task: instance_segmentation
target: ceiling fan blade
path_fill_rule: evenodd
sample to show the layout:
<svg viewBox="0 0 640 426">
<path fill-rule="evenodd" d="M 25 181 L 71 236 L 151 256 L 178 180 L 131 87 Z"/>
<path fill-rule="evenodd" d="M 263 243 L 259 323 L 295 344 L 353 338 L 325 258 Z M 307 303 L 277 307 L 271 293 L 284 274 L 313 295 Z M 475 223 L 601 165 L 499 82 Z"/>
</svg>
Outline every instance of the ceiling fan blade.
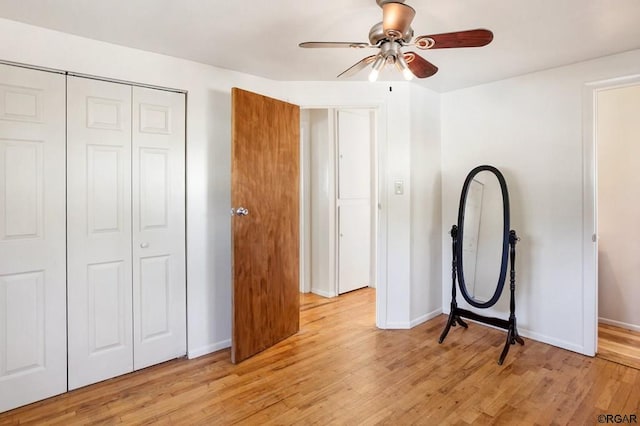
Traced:
<svg viewBox="0 0 640 426">
<path fill-rule="evenodd" d="M 416 13 L 413 8 L 405 4 L 394 2 L 391 2 L 383 4 L 383 30 L 387 37 L 401 39 L 410 31 L 410 27 Z"/>
<path fill-rule="evenodd" d="M 378 55 L 373 55 L 366 57 L 341 73 L 337 77 L 339 78 L 344 77 L 348 77 L 353 75 L 365 68 L 372 63 L 373 63 Z"/>
<path fill-rule="evenodd" d="M 374 47 L 376 46 L 371 46 L 367 43 L 361 42 L 304 42 L 299 44 L 299 47 L 306 48 L 359 48 Z"/>
<path fill-rule="evenodd" d="M 419 78 L 425 78 L 429 77 L 433 75 L 438 71 L 437 67 L 423 58 L 419 55 L 414 52 L 405 52 L 404 57 L 408 67 L 415 76 Z"/>
<path fill-rule="evenodd" d="M 451 48 L 472 47 L 480 47 L 489 44 L 493 39 L 493 34 L 490 30 L 484 29 L 476 29 L 471 30 L 431 35 L 417 36 L 414 42 L 417 47 L 424 50 L 429 49 Z"/>
</svg>

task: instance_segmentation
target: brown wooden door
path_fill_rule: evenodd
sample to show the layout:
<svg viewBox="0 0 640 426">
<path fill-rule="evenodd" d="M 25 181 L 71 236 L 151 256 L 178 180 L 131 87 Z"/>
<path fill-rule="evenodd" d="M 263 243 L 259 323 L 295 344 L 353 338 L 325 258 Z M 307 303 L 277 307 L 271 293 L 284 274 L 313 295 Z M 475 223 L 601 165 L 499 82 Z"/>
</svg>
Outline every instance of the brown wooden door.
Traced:
<svg viewBox="0 0 640 426">
<path fill-rule="evenodd" d="M 234 215 L 232 219 L 233 249 L 233 311 L 232 362 L 237 363 L 296 333 L 299 328 L 299 107 L 288 103 L 239 89 L 232 88 L 232 205 L 236 210 L 241 207 L 249 210 L 246 216 Z"/>
</svg>

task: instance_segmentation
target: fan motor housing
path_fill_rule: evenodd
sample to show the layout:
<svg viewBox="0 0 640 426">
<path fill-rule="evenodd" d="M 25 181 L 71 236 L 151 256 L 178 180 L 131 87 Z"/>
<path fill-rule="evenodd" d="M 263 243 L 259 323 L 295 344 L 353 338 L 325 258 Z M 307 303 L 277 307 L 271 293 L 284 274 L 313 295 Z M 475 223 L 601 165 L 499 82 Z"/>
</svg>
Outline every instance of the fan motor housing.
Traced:
<svg viewBox="0 0 640 426">
<path fill-rule="evenodd" d="M 369 40 L 371 44 L 372 45 L 376 45 L 382 40 L 386 37 L 383 28 L 383 24 L 384 23 L 380 22 L 376 24 L 370 29 L 369 36 Z"/>
<path fill-rule="evenodd" d="M 371 27 L 369 34 L 369 41 L 371 45 L 376 45 L 384 40 L 389 40 L 383 28 L 383 22 L 380 22 Z M 410 26 L 401 37 L 396 38 L 397 41 L 400 41 L 405 43 L 409 43 L 412 38 L 414 33 L 413 29 Z"/>
<path fill-rule="evenodd" d="M 403 3 L 406 1 L 404 0 L 376 0 L 377 4 L 381 7 L 385 4 L 388 3 Z"/>
</svg>

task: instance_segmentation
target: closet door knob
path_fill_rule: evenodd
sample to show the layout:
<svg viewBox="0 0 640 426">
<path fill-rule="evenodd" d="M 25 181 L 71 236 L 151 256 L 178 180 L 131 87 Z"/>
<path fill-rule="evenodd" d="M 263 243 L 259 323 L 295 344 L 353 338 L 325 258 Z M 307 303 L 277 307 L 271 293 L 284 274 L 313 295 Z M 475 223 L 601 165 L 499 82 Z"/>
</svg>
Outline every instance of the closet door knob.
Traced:
<svg viewBox="0 0 640 426">
<path fill-rule="evenodd" d="M 249 214 L 249 210 L 247 208 L 241 207 L 239 207 L 235 209 L 232 208 L 231 210 L 231 214 L 234 215 L 234 214 L 237 216 L 246 216 Z"/>
<path fill-rule="evenodd" d="M 140 245 L 141 248 L 148 248 L 149 246 L 150 245 L 146 242 L 142 242 Z"/>
</svg>

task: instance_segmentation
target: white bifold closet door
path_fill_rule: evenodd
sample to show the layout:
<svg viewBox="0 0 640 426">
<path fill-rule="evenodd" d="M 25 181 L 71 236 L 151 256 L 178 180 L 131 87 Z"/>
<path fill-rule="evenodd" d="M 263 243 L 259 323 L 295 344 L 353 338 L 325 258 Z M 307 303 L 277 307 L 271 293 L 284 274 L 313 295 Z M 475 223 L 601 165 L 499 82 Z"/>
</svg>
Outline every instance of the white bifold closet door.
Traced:
<svg viewBox="0 0 640 426">
<path fill-rule="evenodd" d="M 67 391 L 66 368 L 65 205 L 65 75 L 8 66 L 0 64 L 0 412 Z"/>
<path fill-rule="evenodd" d="M 185 100 L 182 94 L 76 77 L 68 77 L 67 152 L 68 198 L 68 277 L 69 389 L 73 389 L 180 356 L 186 353 L 186 337 L 184 144 L 185 130 Z"/>
<path fill-rule="evenodd" d="M 133 91 L 133 153 L 132 157 L 133 201 L 132 209 L 133 225 L 133 280 L 134 370 L 142 368 L 181 356 L 186 355 L 186 297 L 185 178 L 185 94 L 135 87 Z"/>
<path fill-rule="evenodd" d="M 132 306 L 131 145 L 131 86 L 79 78 L 68 77 L 67 149 L 68 201 L 68 276 L 69 388 L 71 389 L 133 371 Z"/>
</svg>

